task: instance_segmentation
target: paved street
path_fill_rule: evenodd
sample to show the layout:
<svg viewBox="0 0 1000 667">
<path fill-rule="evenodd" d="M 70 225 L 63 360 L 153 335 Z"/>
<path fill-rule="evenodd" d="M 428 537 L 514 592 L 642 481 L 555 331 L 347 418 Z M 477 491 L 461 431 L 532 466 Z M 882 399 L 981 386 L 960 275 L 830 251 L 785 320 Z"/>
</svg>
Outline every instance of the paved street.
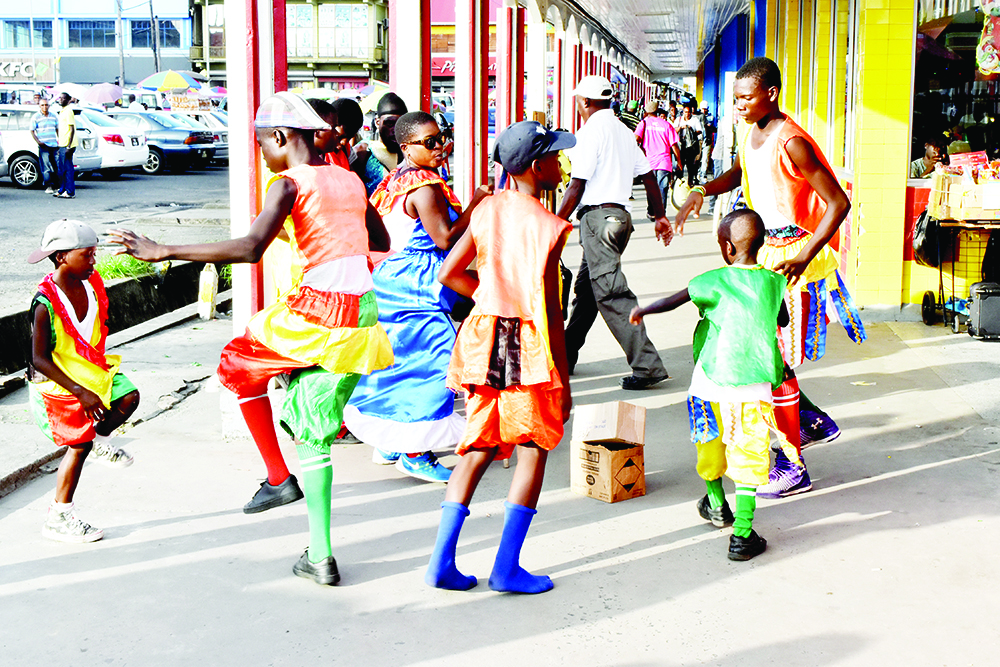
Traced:
<svg viewBox="0 0 1000 667">
<path fill-rule="evenodd" d="M 730 530 L 718 530 L 699 519 L 694 504 L 705 488 L 696 475 L 684 401 L 691 372 L 690 339 L 697 312 L 689 306 L 646 320 L 674 380 L 647 392 L 624 393 L 616 382 L 629 369 L 600 319 L 583 351 L 572 383 L 575 405 L 627 399 L 647 407 L 647 496 L 611 505 L 570 493 L 568 440 L 551 455 L 539 509 L 521 557 L 523 566 L 554 578 L 554 591 L 535 597 L 495 594 L 485 586 L 500 535 L 504 498 L 513 471 L 494 464 L 478 490 L 458 546 L 458 566 L 483 582 L 466 594 L 429 589 L 421 580 L 435 537 L 444 487 L 400 477 L 392 467 L 372 466 L 366 445 L 335 448 L 334 549 L 344 581 L 330 589 L 293 576 L 290 569 L 308 542 L 303 502 L 252 516 L 239 510 L 256 488 L 264 468 L 249 440 L 223 437 L 219 392 L 212 384 L 130 430 L 123 439 L 137 460 L 128 470 L 87 467 L 76 499 L 82 518 L 107 530 L 104 541 L 79 547 L 45 541 L 39 532 L 55 479 L 44 475 L 0 501 L 0 651 L 4 665 L 566 665 L 666 666 L 683 665 L 994 665 L 999 651 L 997 582 L 990 566 L 1000 548 L 1000 383 L 996 347 L 918 323 L 871 324 L 869 342 L 858 348 L 834 330 L 826 357 L 801 372 L 802 389 L 836 418 L 845 432 L 836 442 L 806 450 L 815 489 L 792 499 L 759 502 L 755 527 L 769 540 L 767 552 L 749 563 L 731 563 L 725 556 Z M 227 321 L 184 325 L 119 349 L 142 392 L 148 410 L 188 372 L 210 370 L 232 326 Z M 689 234 L 665 250 L 653 240 L 652 225 L 641 221 L 625 255 L 625 271 L 642 303 L 681 288 L 691 276 L 720 264 L 708 221 L 689 224 Z M 42 437 L 23 425 L 0 430 L 3 448 Z M 3 400 L 4 421 L 24 419 L 22 394 Z M 575 234 L 565 260 L 574 270 L 580 257 Z M 286 459 L 295 461 L 294 449 L 285 441 Z"/>
<path fill-rule="evenodd" d="M 80 219 L 94 226 L 99 232 L 116 225 L 135 226 L 151 236 L 167 241 L 190 239 L 194 241 L 220 240 L 229 236 L 228 220 L 201 216 L 182 225 L 169 215 L 206 207 L 228 209 L 228 166 L 213 166 L 178 174 L 167 172 L 156 177 L 130 171 L 119 179 L 107 179 L 94 175 L 77 181 L 77 196 L 74 200 L 57 199 L 37 189 L 24 190 L 16 188 L 8 178 L 0 179 L 0 205 L 5 213 L 0 216 L 0 263 L 4 268 L 0 278 L 0 316 L 26 307 L 37 282 L 51 269 L 50 265 L 28 265 L 24 259 L 39 243 L 45 227 L 54 220 L 65 217 Z"/>
</svg>

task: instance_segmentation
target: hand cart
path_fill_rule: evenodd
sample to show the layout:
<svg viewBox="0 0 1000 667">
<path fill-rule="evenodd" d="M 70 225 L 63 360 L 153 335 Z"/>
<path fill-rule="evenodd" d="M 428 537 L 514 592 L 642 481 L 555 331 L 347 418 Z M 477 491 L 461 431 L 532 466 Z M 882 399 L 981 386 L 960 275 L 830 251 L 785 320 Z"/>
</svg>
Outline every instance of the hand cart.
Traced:
<svg viewBox="0 0 1000 667">
<path fill-rule="evenodd" d="M 956 293 L 956 275 L 967 287 L 982 279 L 982 262 L 990 232 L 1000 228 L 1000 220 L 969 221 L 961 220 L 938 220 L 941 231 L 937 250 L 939 275 L 938 293 L 928 290 L 923 295 L 921 312 L 923 323 L 933 325 L 943 320 L 953 333 L 958 333 L 963 324 L 967 324 L 968 317 L 958 306 L 959 297 Z M 950 293 L 946 299 L 944 274 L 946 263 L 950 265 Z M 950 252 L 944 253 L 941 248 L 947 245 Z M 944 243 L 946 238 L 951 240 L 949 244 Z"/>
</svg>

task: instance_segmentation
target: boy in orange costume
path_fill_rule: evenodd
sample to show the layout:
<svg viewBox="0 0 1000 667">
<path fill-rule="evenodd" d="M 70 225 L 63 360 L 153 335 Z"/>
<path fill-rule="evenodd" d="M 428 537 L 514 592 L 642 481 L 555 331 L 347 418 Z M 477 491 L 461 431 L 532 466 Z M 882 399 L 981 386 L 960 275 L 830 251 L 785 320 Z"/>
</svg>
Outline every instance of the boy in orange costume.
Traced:
<svg viewBox="0 0 1000 667">
<path fill-rule="evenodd" d="M 32 354 L 29 391 L 31 412 L 44 433 L 58 445 L 67 447 L 58 470 L 56 492 L 42 530 L 43 537 L 64 542 L 83 543 L 101 540 L 103 531 L 75 518 L 73 499 L 85 461 L 92 453 L 92 460 L 113 467 L 125 467 L 132 464 L 132 456 L 110 445 L 110 435 L 138 408 L 139 392 L 119 370 L 121 356 L 105 354 L 108 302 L 101 276 L 95 269 L 97 234 L 87 224 L 65 218 L 51 224 L 45 230 L 41 247 L 28 257 L 32 264 L 50 257 L 56 269 L 41 282 L 31 305 L 32 329 Z"/>
<path fill-rule="evenodd" d="M 512 176 L 513 187 L 485 199 L 473 213 L 469 228 L 445 261 L 438 276 L 441 282 L 460 294 L 474 298 L 476 305 L 458 333 L 447 386 L 465 390 L 468 425 L 456 452 L 462 456 L 448 483 L 437 540 L 424 581 L 433 587 L 465 591 L 479 583 L 475 577 L 461 574 L 454 565 L 457 540 L 476 486 L 493 460 L 507 458 L 517 449 L 518 462 L 508 496 L 502 538 L 489 583 L 491 590 L 538 594 L 554 587 L 550 577 L 532 575 L 519 566 L 519 555 L 540 494 L 548 452 L 560 442 L 571 405 L 561 307 L 559 257 L 572 225 L 548 212 L 537 199 L 543 191 L 554 189 L 561 181 L 557 151 L 574 146 L 575 138 L 567 132 L 550 132 L 533 120 L 513 124 L 498 137 L 493 158 Z M 479 274 L 465 268 L 476 258 Z"/>
<path fill-rule="evenodd" d="M 263 102 L 255 118 L 255 133 L 266 163 L 273 174 L 262 210 L 245 237 L 210 244 L 163 246 L 127 230 L 112 230 L 127 253 L 146 261 L 177 259 L 208 262 L 257 262 L 279 233 L 286 234 L 292 249 L 293 286 L 280 300 L 251 317 L 245 334 L 231 341 L 223 351 L 218 373 L 221 383 L 237 395 L 242 413 L 268 469 L 268 477 L 243 512 L 255 513 L 293 502 L 304 497 L 294 476 L 289 473 L 278 444 L 267 389 L 270 379 L 282 373 L 291 373 L 280 420 L 284 429 L 295 438 L 303 477 L 310 530 L 310 545 L 292 569 L 295 574 L 326 586 L 341 580 L 330 544 L 331 487 L 333 474 L 330 447 L 341 427 L 343 409 L 360 376 L 392 363 L 391 346 L 377 319 L 369 250 L 388 250 L 388 235 L 377 212 L 368 204 L 362 182 L 352 173 L 325 163 L 315 150 L 313 131 L 330 128 L 300 96 L 282 91 Z"/>
</svg>

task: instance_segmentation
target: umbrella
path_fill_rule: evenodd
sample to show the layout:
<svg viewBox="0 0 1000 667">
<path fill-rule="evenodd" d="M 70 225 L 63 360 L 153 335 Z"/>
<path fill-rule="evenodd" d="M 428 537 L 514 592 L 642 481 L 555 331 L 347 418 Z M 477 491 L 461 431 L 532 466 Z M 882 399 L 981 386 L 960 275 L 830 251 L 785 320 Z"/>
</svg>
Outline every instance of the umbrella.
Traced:
<svg viewBox="0 0 1000 667">
<path fill-rule="evenodd" d="M 388 87 L 378 90 L 369 94 L 361 100 L 360 105 L 363 112 L 367 113 L 367 112 L 376 110 L 378 104 L 382 97 L 386 95 L 390 91 Z"/>
<path fill-rule="evenodd" d="M 53 94 L 56 96 L 64 92 L 70 95 L 71 97 L 79 100 L 84 98 L 89 88 L 86 86 L 74 83 L 67 82 L 58 84 L 52 87 Z"/>
<path fill-rule="evenodd" d="M 203 94 L 205 94 L 209 97 L 219 98 L 226 97 L 228 94 L 226 87 L 216 87 L 203 89 Z"/>
<path fill-rule="evenodd" d="M 359 92 L 363 95 L 367 96 L 377 92 L 381 90 L 388 90 L 389 87 L 388 84 L 378 81 L 374 81 L 368 85 L 361 88 Z"/>
<path fill-rule="evenodd" d="M 162 91 L 181 90 L 185 90 L 192 87 L 197 89 L 201 89 L 201 83 L 191 76 L 172 70 L 168 70 L 163 72 L 159 72 L 147 77 L 138 83 L 136 87 L 152 90 Z"/>
<path fill-rule="evenodd" d="M 355 88 L 347 88 L 339 91 L 338 92 L 339 97 L 344 98 L 349 98 L 357 100 L 363 97 L 359 89 Z"/>
<path fill-rule="evenodd" d="M 109 83 L 101 83 L 93 86 L 82 95 L 79 99 L 97 104 L 112 104 L 121 99 L 123 87 Z"/>
</svg>

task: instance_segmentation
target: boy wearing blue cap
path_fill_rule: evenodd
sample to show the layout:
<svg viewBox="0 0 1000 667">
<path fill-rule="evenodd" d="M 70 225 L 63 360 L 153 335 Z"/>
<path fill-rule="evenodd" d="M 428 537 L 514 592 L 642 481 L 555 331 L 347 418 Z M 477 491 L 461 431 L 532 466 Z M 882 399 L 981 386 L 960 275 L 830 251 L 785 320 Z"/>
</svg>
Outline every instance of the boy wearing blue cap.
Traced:
<svg viewBox="0 0 1000 667">
<path fill-rule="evenodd" d="M 547 455 L 561 440 L 571 404 L 561 306 L 559 257 L 572 225 L 543 208 L 537 198 L 562 182 L 557 153 L 576 144 L 570 133 L 548 131 L 535 121 L 512 124 L 497 139 L 494 158 L 511 177 L 512 186 L 487 198 L 474 211 L 468 228 L 438 272 L 440 282 L 475 301 L 475 306 L 459 331 L 448 375 L 448 387 L 466 392 L 467 428 L 456 452 L 462 456 L 448 483 L 437 540 L 424 581 L 433 587 L 466 591 L 478 583 L 476 577 L 463 575 L 454 565 L 457 540 L 476 487 L 493 460 L 509 458 L 516 448 L 518 462 L 505 506 L 505 520 L 500 546 L 489 581 L 490 589 L 503 592 L 542 593 L 554 587 L 550 577 L 532 575 L 519 566 L 520 552 L 540 495 Z M 478 272 L 466 268 L 476 259 Z"/>
</svg>

